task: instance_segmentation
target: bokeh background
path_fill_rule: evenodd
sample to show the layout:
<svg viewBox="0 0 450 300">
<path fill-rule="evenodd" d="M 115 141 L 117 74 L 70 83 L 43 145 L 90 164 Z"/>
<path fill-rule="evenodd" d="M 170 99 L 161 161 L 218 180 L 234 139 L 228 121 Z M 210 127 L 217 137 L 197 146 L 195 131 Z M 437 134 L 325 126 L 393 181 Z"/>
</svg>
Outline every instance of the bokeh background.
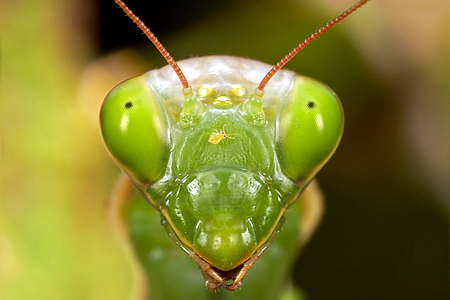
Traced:
<svg viewBox="0 0 450 300">
<path fill-rule="evenodd" d="M 293 268 L 295 284 L 311 299 L 449 299 L 448 199 L 449 135 L 448 128 L 450 49 L 450 3 L 439 0 L 373 0 L 343 23 L 312 44 L 288 64 L 287 68 L 327 83 L 341 98 L 347 116 L 344 136 L 338 151 L 318 176 L 328 202 L 323 222 Z M 0 8 L 1 40 L 1 167 L 0 238 L 0 299 L 128 299 L 133 285 L 133 271 L 106 218 L 104 207 L 119 171 L 111 162 L 100 140 L 97 117 L 101 100 L 110 88 L 124 79 L 165 64 L 153 47 L 112 1 L 26 0 L 3 1 Z M 128 4 L 152 29 L 176 59 L 203 55 L 224 54 L 247 57 L 273 64 L 314 30 L 354 3 L 349 0 L 305 0 L 133 1 Z"/>
</svg>

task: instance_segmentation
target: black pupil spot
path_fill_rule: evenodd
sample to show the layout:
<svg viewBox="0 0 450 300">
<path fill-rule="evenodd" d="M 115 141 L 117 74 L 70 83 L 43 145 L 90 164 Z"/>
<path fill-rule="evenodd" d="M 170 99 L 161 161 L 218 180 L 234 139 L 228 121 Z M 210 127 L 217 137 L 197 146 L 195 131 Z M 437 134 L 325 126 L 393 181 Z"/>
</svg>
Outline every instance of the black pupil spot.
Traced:
<svg viewBox="0 0 450 300">
<path fill-rule="evenodd" d="M 126 103 L 125 104 L 125 108 L 129 109 L 133 107 L 133 103 L 132 102 L 128 102 Z"/>
<path fill-rule="evenodd" d="M 315 102 L 311 101 L 310 100 L 307 104 L 307 107 L 311 109 L 315 107 Z"/>
</svg>

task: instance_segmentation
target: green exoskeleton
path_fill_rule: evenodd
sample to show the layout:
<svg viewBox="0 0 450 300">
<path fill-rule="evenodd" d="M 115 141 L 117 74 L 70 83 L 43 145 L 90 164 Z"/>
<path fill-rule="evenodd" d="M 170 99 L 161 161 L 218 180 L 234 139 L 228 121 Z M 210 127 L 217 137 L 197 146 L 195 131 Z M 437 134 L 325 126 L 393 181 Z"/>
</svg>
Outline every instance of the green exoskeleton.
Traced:
<svg viewBox="0 0 450 300">
<path fill-rule="evenodd" d="M 337 147 L 343 131 L 343 111 L 337 96 L 325 85 L 313 79 L 280 69 L 304 47 L 368 1 L 361 1 L 314 33 L 273 67 L 250 59 L 226 56 L 215 56 L 186 59 L 176 63 L 147 27 L 119 0 L 115 1 L 135 23 L 140 27 L 170 64 L 121 83 L 108 94 L 101 109 L 101 128 L 104 141 L 112 157 L 161 217 L 163 225 L 171 238 L 200 267 L 206 286 L 210 289 L 226 288 L 232 292 L 240 288 L 247 273 L 276 239 L 283 227 L 285 214 L 289 214 L 317 173 L 329 159 Z M 282 264 L 274 253 L 268 260 L 272 265 L 263 270 L 269 274 Z M 183 281 L 182 269 L 173 282 Z M 284 229 L 295 237 L 298 229 Z M 300 217 L 297 208 L 291 218 Z M 295 250 L 297 242 L 291 241 Z M 296 227 L 285 223 L 288 228 Z"/>
</svg>

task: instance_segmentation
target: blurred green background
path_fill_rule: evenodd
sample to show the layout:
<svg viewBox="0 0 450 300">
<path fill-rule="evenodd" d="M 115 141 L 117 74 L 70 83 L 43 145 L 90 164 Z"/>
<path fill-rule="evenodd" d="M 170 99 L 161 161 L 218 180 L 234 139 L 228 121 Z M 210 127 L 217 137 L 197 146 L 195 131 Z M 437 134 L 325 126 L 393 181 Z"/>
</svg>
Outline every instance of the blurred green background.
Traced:
<svg viewBox="0 0 450 300">
<path fill-rule="evenodd" d="M 343 23 L 312 44 L 288 64 L 287 68 L 327 83 L 341 97 L 346 115 L 344 137 L 336 154 L 318 176 L 326 199 L 326 212 L 323 222 L 294 267 L 294 281 L 310 299 L 449 299 L 448 199 L 449 133 L 448 121 L 450 49 L 450 3 L 439 0 L 373 0 Z M 1 191 L 0 214 L 0 299 L 130 299 L 134 285 L 133 272 L 126 254 L 114 236 L 105 215 L 105 202 L 119 172 L 110 160 L 100 140 L 97 118 L 100 102 L 108 90 L 122 80 L 165 64 L 153 47 L 112 1 L 11 0 L 2 2 L 0 9 L 1 39 Z M 273 64 L 310 33 L 351 5 L 353 1 L 251 0 L 189 1 L 126 1 L 129 5 L 154 31 L 176 59 L 202 55 L 223 54 L 247 57 Z"/>
</svg>

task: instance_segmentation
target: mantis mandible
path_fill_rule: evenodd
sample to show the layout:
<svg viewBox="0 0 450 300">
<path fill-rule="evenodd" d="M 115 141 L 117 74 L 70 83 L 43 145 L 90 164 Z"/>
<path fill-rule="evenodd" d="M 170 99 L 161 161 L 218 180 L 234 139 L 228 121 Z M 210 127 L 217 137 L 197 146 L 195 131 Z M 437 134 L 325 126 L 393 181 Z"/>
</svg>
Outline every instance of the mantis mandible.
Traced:
<svg viewBox="0 0 450 300">
<path fill-rule="evenodd" d="M 338 146 L 343 130 L 343 112 L 339 100 L 332 90 L 318 81 L 280 69 L 305 47 L 368 1 L 362 0 L 312 34 L 272 67 L 263 63 L 243 58 L 227 56 L 213 56 L 188 59 L 176 62 L 155 36 L 133 12 L 121 0 L 114 0 L 148 37 L 170 65 L 128 80 L 115 87 L 107 96 L 102 106 L 100 120 L 104 142 L 113 159 L 161 217 L 161 222 L 170 237 L 200 268 L 206 286 L 213 291 L 222 287 L 230 291 L 239 290 L 249 270 L 258 263 L 282 230 L 285 215 L 289 214 L 318 172 L 330 158 Z M 181 269 L 174 281 L 184 277 Z"/>
</svg>

